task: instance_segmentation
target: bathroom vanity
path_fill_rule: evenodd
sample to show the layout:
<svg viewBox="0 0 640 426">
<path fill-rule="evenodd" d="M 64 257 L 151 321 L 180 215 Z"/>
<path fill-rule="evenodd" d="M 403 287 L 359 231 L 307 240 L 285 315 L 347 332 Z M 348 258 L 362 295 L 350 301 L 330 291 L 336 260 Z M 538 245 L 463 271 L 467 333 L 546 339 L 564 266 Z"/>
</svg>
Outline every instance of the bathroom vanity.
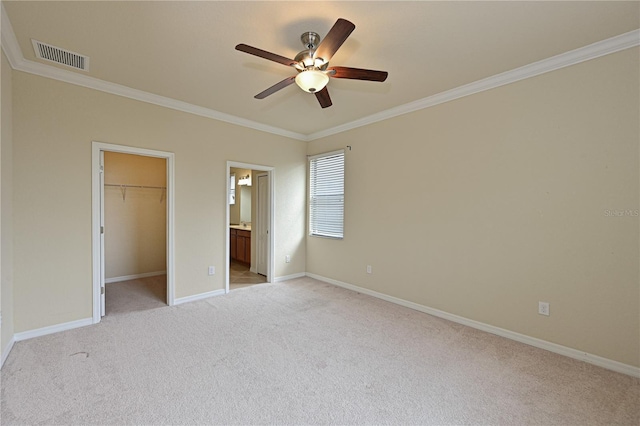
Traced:
<svg viewBox="0 0 640 426">
<path fill-rule="evenodd" d="M 235 260 L 243 263 L 250 264 L 251 262 L 251 229 L 250 225 L 230 225 L 230 254 L 231 260 Z"/>
</svg>

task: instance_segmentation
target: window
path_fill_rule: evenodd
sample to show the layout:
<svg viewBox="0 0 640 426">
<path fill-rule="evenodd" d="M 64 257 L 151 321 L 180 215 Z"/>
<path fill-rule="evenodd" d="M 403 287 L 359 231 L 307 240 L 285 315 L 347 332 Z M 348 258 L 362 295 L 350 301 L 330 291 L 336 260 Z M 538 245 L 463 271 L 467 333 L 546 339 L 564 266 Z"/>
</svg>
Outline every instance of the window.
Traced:
<svg viewBox="0 0 640 426">
<path fill-rule="evenodd" d="M 344 209 L 344 150 L 341 150 L 309 157 L 310 171 L 309 208 L 309 235 L 318 236 L 343 239 Z"/>
</svg>

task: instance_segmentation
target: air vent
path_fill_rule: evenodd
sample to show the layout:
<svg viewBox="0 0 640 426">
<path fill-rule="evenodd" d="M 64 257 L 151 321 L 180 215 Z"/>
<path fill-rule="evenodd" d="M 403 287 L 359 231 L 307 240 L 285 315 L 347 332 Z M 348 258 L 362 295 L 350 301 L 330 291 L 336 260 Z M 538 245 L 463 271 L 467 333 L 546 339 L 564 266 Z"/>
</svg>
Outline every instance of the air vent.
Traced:
<svg viewBox="0 0 640 426">
<path fill-rule="evenodd" d="M 79 70 L 85 71 L 89 71 L 89 57 L 38 41 L 32 39 L 35 53 L 37 58 L 63 65 Z"/>
</svg>

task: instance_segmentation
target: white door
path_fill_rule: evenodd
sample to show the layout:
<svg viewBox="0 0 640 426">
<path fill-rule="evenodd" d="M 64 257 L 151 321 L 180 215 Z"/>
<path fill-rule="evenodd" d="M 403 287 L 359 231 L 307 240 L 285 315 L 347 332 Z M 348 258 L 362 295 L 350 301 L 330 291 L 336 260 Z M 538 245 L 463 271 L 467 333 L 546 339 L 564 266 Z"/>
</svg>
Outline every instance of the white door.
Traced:
<svg viewBox="0 0 640 426">
<path fill-rule="evenodd" d="M 256 244 L 257 266 L 257 273 L 263 275 L 267 276 L 268 252 L 270 232 L 269 227 L 269 195 L 268 174 L 261 174 L 257 176 L 257 230 L 256 228 L 258 238 Z"/>
<path fill-rule="evenodd" d="M 105 226 L 104 213 L 104 151 L 100 150 L 100 172 L 99 176 L 100 194 L 100 289 L 101 293 L 100 298 L 100 310 L 101 316 L 105 316 L 105 255 L 104 232 L 104 224 Z"/>
</svg>

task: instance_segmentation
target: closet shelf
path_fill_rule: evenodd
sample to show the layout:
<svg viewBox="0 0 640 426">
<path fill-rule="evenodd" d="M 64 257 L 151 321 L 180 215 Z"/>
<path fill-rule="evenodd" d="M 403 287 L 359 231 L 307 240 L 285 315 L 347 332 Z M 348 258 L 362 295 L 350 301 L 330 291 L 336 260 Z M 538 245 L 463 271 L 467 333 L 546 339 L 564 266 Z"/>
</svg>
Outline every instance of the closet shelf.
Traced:
<svg viewBox="0 0 640 426">
<path fill-rule="evenodd" d="M 105 182 L 105 186 L 117 187 L 126 188 L 134 188 L 155 189 L 161 189 L 166 190 L 166 187 L 162 186 L 152 186 L 138 185 L 118 184 L 106 184 Z"/>
<path fill-rule="evenodd" d="M 118 184 L 109 184 L 105 183 L 104 186 L 107 187 L 116 187 L 120 188 L 122 194 L 123 202 L 126 200 L 126 192 L 127 188 L 151 189 L 158 189 L 162 190 L 160 198 L 160 204 L 164 199 L 166 190 L 166 186 L 152 186 L 140 185 Z"/>
</svg>

